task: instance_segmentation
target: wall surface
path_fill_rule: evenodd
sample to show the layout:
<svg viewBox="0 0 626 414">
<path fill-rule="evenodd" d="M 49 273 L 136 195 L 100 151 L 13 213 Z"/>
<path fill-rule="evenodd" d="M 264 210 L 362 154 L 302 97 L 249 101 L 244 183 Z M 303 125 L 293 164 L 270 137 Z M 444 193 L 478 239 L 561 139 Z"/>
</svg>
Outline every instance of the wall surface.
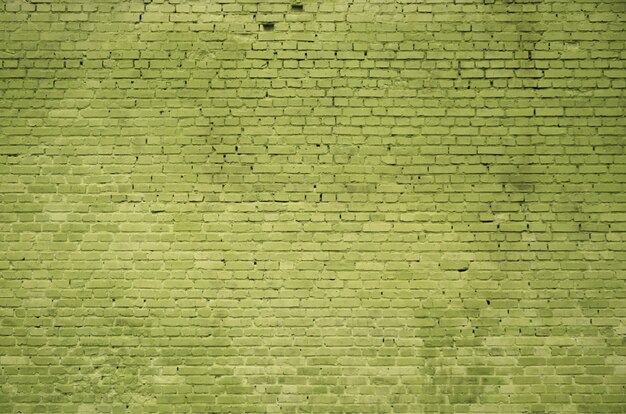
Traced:
<svg viewBox="0 0 626 414">
<path fill-rule="evenodd" d="M 622 0 L 303 0 L 186 0 L 102 1 L 2 0 L 0 10 L 0 413 L 626 413 L 626 2 Z"/>
</svg>

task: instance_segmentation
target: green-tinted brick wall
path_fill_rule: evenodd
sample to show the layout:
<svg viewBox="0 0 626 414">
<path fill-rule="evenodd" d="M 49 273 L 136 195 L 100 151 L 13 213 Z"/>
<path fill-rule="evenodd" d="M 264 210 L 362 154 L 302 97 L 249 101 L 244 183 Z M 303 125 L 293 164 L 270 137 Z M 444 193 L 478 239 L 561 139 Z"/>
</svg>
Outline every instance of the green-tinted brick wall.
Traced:
<svg viewBox="0 0 626 414">
<path fill-rule="evenodd" d="M 626 2 L 622 0 L 306 0 L 299 4 L 284 0 L 6 0 L 0 1 L 0 413 L 626 413 L 626 116 Z"/>
</svg>

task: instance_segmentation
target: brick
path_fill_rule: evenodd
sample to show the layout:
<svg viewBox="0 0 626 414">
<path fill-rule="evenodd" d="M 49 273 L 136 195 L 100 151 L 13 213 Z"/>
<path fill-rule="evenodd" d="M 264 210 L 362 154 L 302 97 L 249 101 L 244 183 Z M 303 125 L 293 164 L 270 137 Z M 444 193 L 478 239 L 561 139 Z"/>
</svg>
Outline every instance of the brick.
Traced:
<svg viewBox="0 0 626 414">
<path fill-rule="evenodd" d="M 0 162 L 0 318 L 1 412 L 221 413 L 624 412 L 624 255 L 626 234 L 624 128 L 625 61 L 623 10 L 616 2 L 476 2 L 471 0 L 350 2 L 255 2 L 236 0 L 213 2 L 91 2 L 36 0 L 0 4 Z"/>
</svg>

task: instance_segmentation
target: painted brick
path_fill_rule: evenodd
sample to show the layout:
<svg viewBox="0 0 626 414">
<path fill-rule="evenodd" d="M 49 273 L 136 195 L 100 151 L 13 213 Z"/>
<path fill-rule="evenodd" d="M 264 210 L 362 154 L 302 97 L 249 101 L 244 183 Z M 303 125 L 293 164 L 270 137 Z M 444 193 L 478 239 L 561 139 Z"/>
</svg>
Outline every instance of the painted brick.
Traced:
<svg viewBox="0 0 626 414">
<path fill-rule="evenodd" d="M 614 413 L 626 411 L 624 340 L 626 305 L 626 166 L 625 145 L 626 9 L 623 1 L 382 0 L 378 1 L 306 0 L 245 1 L 151 0 L 126 2 L 65 0 L 7 0 L 0 3 L 0 369 L 0 413 Z"/>
</svg>

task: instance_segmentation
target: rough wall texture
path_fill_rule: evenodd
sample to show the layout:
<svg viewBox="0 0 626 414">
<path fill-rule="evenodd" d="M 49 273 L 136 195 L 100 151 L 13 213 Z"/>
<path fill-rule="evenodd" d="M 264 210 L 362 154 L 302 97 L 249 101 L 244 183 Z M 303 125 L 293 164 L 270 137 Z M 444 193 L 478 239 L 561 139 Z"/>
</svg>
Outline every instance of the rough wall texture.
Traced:
<svg viewBox="0 0 626 414">
<path fill-rule="evenodd" d="M 545 413 L 626 412 L 626 273 L 626 118 L 626 1 L 403 0 L 367 1 L 248 1 L 244 0 L 94 1 L 5 0 L 0 3 L 0 167 L 2 172 L 0 215 L 0 413 Z"/>
</svg>

